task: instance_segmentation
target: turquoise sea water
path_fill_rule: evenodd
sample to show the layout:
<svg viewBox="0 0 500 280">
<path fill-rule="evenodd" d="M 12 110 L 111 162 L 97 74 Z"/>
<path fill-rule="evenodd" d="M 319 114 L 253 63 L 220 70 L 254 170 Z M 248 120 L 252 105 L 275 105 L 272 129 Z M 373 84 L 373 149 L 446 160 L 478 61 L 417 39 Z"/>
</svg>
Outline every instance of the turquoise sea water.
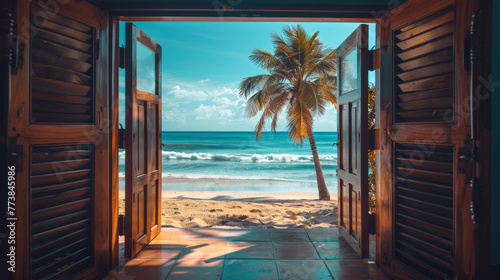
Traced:
<svg viewBox="0 0 500 280">
<path fill-rule="evenodd" d="M 316 175 L 309 143 L 307 139 L 302 146 L 295 145 L 286 132 L 273 133 L 269 132 L 263 132 L 263 138 L 257 141 L 254 132 L 162 132 L 162 143 L 166 144 L 162 149 L 162 190 L 222 192 L 269 193 L 292 192 L 302 192 L 317 193 Z M 315 138 L 323 171 L 328 188 L 331 193 L 337 193 L 337 180 L 335 175 L 337 166 L 337 149 L 331 144 L 337 142 L 337 132 L 315 132 Z M 120 177 L 124 177 L 124 169 L 125 153 L 120 151 Z M 178 183 L 169 182 L 169 178 L 184 178 L 193 179 L 186 183 Z M 204 180 L 202 179 L 236 179 L 231 181 Z"/>
</svg>

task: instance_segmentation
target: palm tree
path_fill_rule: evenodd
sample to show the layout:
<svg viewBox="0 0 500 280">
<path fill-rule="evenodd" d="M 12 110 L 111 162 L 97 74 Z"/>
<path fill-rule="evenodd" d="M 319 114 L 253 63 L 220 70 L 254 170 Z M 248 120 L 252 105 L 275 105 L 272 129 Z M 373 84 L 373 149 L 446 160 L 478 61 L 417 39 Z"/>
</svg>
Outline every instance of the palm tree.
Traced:
<svg viewBox="0 0 500 280">
<path fill-rule="evenodd" d="M 316 171 L 319 196 L 319 200 L 331 200 L 324 178 L 313 133 L 314 118 L 324 114 L 329 103 L 336 107 L 337 103 L 336 90 L 336 52 L 324 48 L 322 43 L 317 39 L 319 31 L 310 36 L 306 32 L 303 27 L 299 25 L 284 28 L 284 36 L 282 37 L 275 33 L 272 36 L 275 49 L 273 54 L 255 48 L 249 57 L 251 61 L 270 73 L 245 78 L 241 83 L 238 95 L 247 99 L 246 110 L 249 118 L 254 117 L 260 111 L 264 111 L 255 129 L 257 139 L 262 138 L 262 131 L 267 120 L 271 119 L 271 131 L 276 132 L 278 118 L 283 109 L 285 109 L 288 121 L 288 134 L 295 143 L 302 145 L 304 139 L 308 136 Z"/>
</svg>

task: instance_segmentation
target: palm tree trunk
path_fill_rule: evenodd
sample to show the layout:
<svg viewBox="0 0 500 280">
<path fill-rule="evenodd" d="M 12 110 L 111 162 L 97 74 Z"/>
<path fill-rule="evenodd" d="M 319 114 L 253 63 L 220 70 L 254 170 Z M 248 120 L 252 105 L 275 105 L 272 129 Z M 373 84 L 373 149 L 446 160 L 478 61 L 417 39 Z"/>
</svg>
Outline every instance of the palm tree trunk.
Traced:
<svg viewBox="0 0 500 280">
<path fill-rule="evenodd" d="M 324 177 L 319 159 L 318 153 L 312 129 L 308 129 L 308 136 L 310 144 L 314 162 L 316 171 L 319 196 L 320 201 L 321 200 L 330 200 L 330 195 L 325 182 Z"/>
</svg>

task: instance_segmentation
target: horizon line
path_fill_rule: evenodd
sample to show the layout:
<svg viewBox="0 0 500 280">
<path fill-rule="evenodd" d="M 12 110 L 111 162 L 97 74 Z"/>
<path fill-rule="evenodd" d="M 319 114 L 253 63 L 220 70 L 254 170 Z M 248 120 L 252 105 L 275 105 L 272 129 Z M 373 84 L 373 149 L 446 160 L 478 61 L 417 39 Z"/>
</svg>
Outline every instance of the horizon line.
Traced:
<svg viewBox="0 0 500 280">
<path fill-rule="evenodd" d="M 173 130 L 175 131 L 162 130 L 162 132 L 251 132 L 255 133 L 255 131 L 201 131 L 197 130 L 189 131 L 181 131 Z M 278 131 L 274 132 L 268 131 L 264 131 L 261 133 L 277 133 L 286 132 L 286 133 L 289 131 Z M 319 132 L 321 133 L 326 132 L 333 132 L 337 133 L 339 131 L 314 131 L 314 133 Z"/>
</svg>

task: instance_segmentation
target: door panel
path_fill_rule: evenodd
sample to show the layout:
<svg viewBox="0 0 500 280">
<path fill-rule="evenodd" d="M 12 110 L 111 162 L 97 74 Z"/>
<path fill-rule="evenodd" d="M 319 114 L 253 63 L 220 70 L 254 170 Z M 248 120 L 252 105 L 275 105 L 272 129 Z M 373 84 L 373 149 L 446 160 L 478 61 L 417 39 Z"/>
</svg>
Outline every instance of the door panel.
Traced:
<svg viewBox="0 0 500 280">
<path fill-rule="evenodd" d="M 10 148 L 17 152 L 12 163 L 16 168 L 16 191 L 17 242 L 18 267 L 13 279 L 97 279 L 103 277 L 108 271 L 109 210 L 108 131 L 103 119 L 107 114 L 107 72 L 108 62 L 106 58 L 107 34 L 107 14 L 91 5 L 80 1 L 66 1 L 63 6 L 55 3 L 49 5 L 42 1 L 18 0 L 16 12 L 17 37 L 24 45 L 19 54 L 23 59 L 11 73 L 12 95 L 9 126 Z"/>
<path fill-rule="evenodd" d="M 465 217 L 470 207 L 464 200 L 471 195 L 465 181 L 464 166 L 460 167 L 460 153 L 468 144 L 467 125 L 469 114 L 466 104 L 469 88 L 462 83 L 467 80 L 467 74 L 463 69 L 463 53 L 462 46 L 466 32 L 462 23 L 467 21 L 467 9 L 472 15 L 471 1 L 442 1 L 416 0 L 402 5 L 399 10 L 383 17 L 381 25 L 389 27 L 382 31 L 380 43 L 381 51 L 381 69 L 380 102 L 381 147 L 377 169 L 377 219 L 380 215 L 377 233 L 380 237 L 377 256 L 384 272 L 393 278 L 418 279 L 460 279 L 469 274 L 470 266 L 472 241 L 470 218 Z"/>
<path fill-rule="evenodd" d="M 339 116 L 338 120 L 339 134 L 340 165 L 338 171 L 339 199 L 339 231 L 343 237 L 361 257 L 366 258 L 369 250 L 368 237 L 368 117 L 368 52 L 367 48 L 368 42 L 368 25 L 361 25 L 337 48 L 338 62 L 338 96 Z"/>
<path fill-rule="evenodd" d="M 160 147 L 161 139 L 161 82 L 160 64 L 161 58 L 161 47 L 148 36 L 131 23 L 126 23 L 126 30 L 126 147 L 126 188 L 125 231 L 125 254 L 127 258 L 132 258 L 161 231 L 161 151 Z"/>
</svg>

